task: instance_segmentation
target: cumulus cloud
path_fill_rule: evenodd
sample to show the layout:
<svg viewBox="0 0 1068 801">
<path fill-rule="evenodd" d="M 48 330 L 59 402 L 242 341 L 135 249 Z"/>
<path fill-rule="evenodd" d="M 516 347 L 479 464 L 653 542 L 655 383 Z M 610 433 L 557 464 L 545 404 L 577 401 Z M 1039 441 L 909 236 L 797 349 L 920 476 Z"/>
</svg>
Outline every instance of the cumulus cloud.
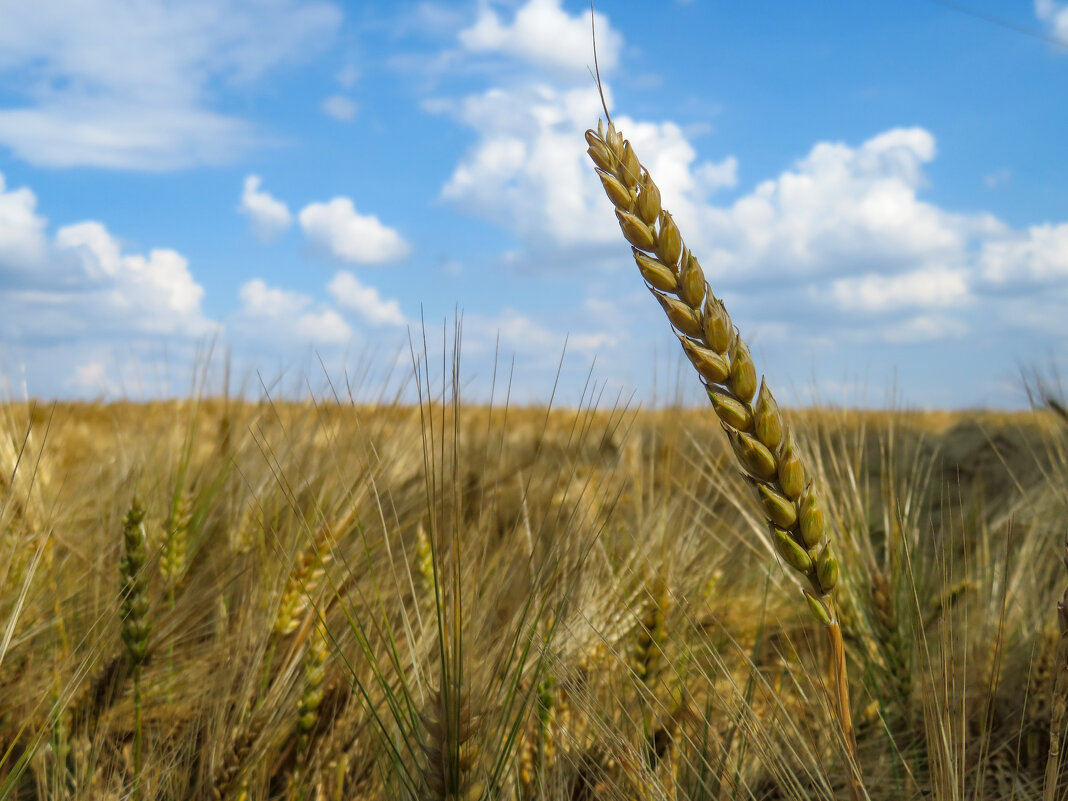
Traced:
<svg viewBox="0 0 1068 801">
<path fill-rule="evenodd" d="M 187 259 L 172 248 L 154 248 L 145 253 L 131 252 L 99 221 L 87 221 L 61 227 L 52 237 L 47 233 L 47 221 L 37 213 L 34 192 L 25 187 L 0 193 L 0 274 L 4 275 L 0 298 L 8 312 L 0 322 L 0 334 L 7 343 L 38 343 L 65 337 L 93 338 L 124 336 L 132 337 L 162 335 L 199 336 L 212 327 L 200 309 L 204 291 L 191 274 Z"/>
<path fill-rule="evenodd" d="M 127 320 L 132 315 L 142 316 L 142 329 L 166 332 L 182 329 L 199 316 L 203 290 L 189 272 L 187 259 L 172 249 L 152 249 L 148 255 L 123 253 L 121 246 L 101 223 L 85 222 L 61 228 L 56 234 L 56 246 L 59 250 L 76 252 L 82 260 L 87 275 L 92 276 L 97 271 L 122 290 L 109 292 L 117 311 L 121 311 Z"/>
<path fill-rule="evenodd" d="M 52 166 L 84 165 L 133 169 L 164 169 L 230 160 L 263 137 L 245 120 L 212 110 L 208 97 L 221 87 L 253 82 L 278 65 L 302 58 L 328 44 L 341 21 L 341 13 L 332 3 L 316 1 L 193 0 L 181 3 L 149 0 L 132 4 L 118 0 L 87 0 L 78 4 L 18 3 L 5 5 L 0 33 L 0 73 L 22 89 L 23 103 L 0 110 L 0 143 L 30 163 Z"/>
<path fill-rule="evenodd" d="M 932 270 L 923 270 L 889 276 L 871 274 L 834 280 L 831 285 L 831 297 L 842 309 L 850 311 L 885 311 L 899 308 L 922 307 L 947 307 L 960 305 L 969 299 L 970 293 L 967 271 L 940 268 Z"/>
<path fill-rule="evenodd" d="M 343 262 L 366 265 L 387 263 L 405 258 L 410 252 L 410 247 L 397 231 L 385 225 L 375 215 L 362 215 L 357 212 L 351 199 L 344 197 L 337 197 L 326 203 L 313 203 L 306 206 L 299 214 L 299 222 L 305 234 L 311 243 L 333 258 Z"/>
<path fill-rule="evenodd" d="M 1025 232 L 1011 233 L 1002 238 L 984 242 L 980 258 L 980 265 L 983 277 L 996 284 L 1017 283 L 1037 283 L 1068 282 L 1068 222 L 1057 225 L 1047 223 L 1031 227 Z"/>
<path fill-rule="evenodd" d="M 581 144 L 586 127 L 601 114 L 601 102 L 596 87 L 562 88 L 537 82 L 509 88 L 495 88 L 457 100 L 428 103 L 428 110 L 451 115 L 478 135 L 477 142 L 462 158 L 441 190 L 442 198 L 460 211 L 490 220 L 516 233 L 531 251 L 618 245 L 618 229 L 611 214 L 606 215 L 603 189 L 592 170 Z M 737 184 L 737 159 L 730 156 L 719 162 L 701 161 L 679 125 L 672 122 L 642 124 L 622 116 L 620 122 L 668 198 L 682 198 L 692 207 L 705 203 L 717 191 Z"/>
<path fill-rule="evenodd" d="M 780 172 L 738 193 L 739 161 L 732 155 L 704 161 L 691 141 L 694 128 L 668 120 L 652 121 L 615 116 L 660 187 L 662 195 L 715 286 L 742 307 L 763 311 L 764 329 L 794 338 L 804 331 L 812 343 L 836 325 L 839 331 L 864 329 L 864 337 L 900 343 L 964 336 L 975 320 L 1008 313 L 987 306 L 992 295 L 1007 286 L 1068 284 L 1068 225 L 1046 224 L 1017 231 L 990 213 L 958 213 L 928 200 L 928 168 L 938 155 L 934 133 L 921 127 L 890 128 L 860 142 L 822 141 Z M 457 35 L 469 67 L 479 54 L 492 53 L 511 62 L 509 76 L 480 91 L 425 101 L 426 111 L 449 115 L 475 135 L 475 142 L 459 160 L 441 189 L 442 199 L 463 213 L 485 219 L 513 233 L 520 242 L 504 261 L 538 270 L 552 264 L 629 265 L 608 201 L 579 143 L 585 129 L 601 115 L 601 102 L 595 87 L 574 85 L 570 79 L 587 70 L 589 17 L 569 16 L 557 0 L 527 0 L 508 18 L 489 4 L 480 5 L 477 18 Z M 1068 20 L 1068 4 L 1038 0 L 1036 12 L 1053 26 Z M 821 310 L 820 314 L 798 314 L 797 297 L 806 297 Z M 621 38 L 608 49 L 602 66 L 616 64 L 623 45 Z M 990 186 L 1009 180 L 1005 170 L 986 176 Z M 534 42 L 568 41 L 571 47 L 534 47 Z M 728 204 L 718 200 L 724 189 L 737 192 Z M 604 86 L 611 107 L 611 86 Z"/>
<path fill-rule="evenodd" d="M 287 345 L 298 346 L 313 344 L 339 345 L 345 343 L 352 338 L 353 331 L 336 310 L 314 302 L 310 296 L 294 291 L 269 286 L 261 279 L 253 279 L 243 284 L 238 292 L 241 305 L 232 320 L 234 327 L 243 333 Z"/>
<path fill-rule="evenodd" d="M 1018 233 L 989 213 L 954 213 L 926 200 L 926 168 L 938 154 L 934 135 L 923 128 L 892 128 L 857 144 L 821 142 L 777 176 L 761 182 L 726 205 L 716 203 L 716 192 L 737 185 L 738 160 L 729 156 L 718 162 L 702 161 L 681 126 L 669 121 L 656 123 L 619 117 L 617 121 L 661 187 L 662 195 L 714 283 L 723 291 L 782 286 L 784 311 L 800 292 L 839 311 L 842 326 L 850 314 L 869 313 L 895 322 L 870 329 L 889 342 L 959 334 L 977 295 L 1009 275 L 1039 281 L 1063 277 L 1066 263 L 1065 227 L 1041 226 Z M 514 263 L 533 265 L 603 260 L 624 266 L 618 230 L 600 185 L 576 141 L 601 108 L 597 91 L 529 83 L 432 103 L 431 110 L 449 114 L 477 134 L 476 143 L 461 159 L 442 188 L 442 198 L 460 211 L 494 222 L 518 235 L 522 246 Z"/>
<path fill-rule="evenodd" d="M 36 213 L 37 200 L 35 194 L 27 187 L 7 189 L 4 176 L 0 173 L 0 274 L 24 270 L 41 263 L 46 251 L 45 227 L 48 221 Z"/>
<path fill-rule="evenodd" d="M 401 311 L 398 301 L 383 299 L 377 289 L 361 284 L 352 272 L 340 271 L 334 276 L 327 289 L 341 307 L 357 312 L 360 316 L 373 326 L 393 325 L 394 326 L 405 325 L 407 321 Z"/>
<path fill-rule="evenodd" d="M 269 193 L 261 190 L 262 181 L 259 175 L 250 175 L 245 178 L 239 211 L 249 217 L 254 232 L 262 241 L 269 241 L 288 229 L 292 222 L 292 216 L 286 204 L 277 199 Z"/>
<path fill-rule="evenodd" d="M 324 113 L 338 121 L 347 122 L 355 118 L 358 108 L 357 104 L 350 99 L 342 95 L 332 95 L 323 100 L 321 107 Z"/>
<path fill-rule="evenodd" d="M 459 34 L 460 46 L 470 53 L 486 53 L 503 54 L 538 68 L 552 70 L 571 79 L 584 80 L 588 78 L 588 68 L 592 63 L 590 11 L 586 11 L 574 16 L 568 14 L 561 6 L 560 0 L 528 0 L 508 23 L 488 4 L 481 4 L 476 22 Z M 598 61 L 603 74 L 607 74 L 617 66 L 622 50 L 623 38 L 602 13 L 595 15 L 598 37 Z"/>
<path fill-rule="evenodd" d="M 205 316 L 202 306 L 204 289 L 196 280 L 184 255 L 171 248 L 134 248 L 98 221 L 82 221 L 50 230 L 47 219 L 37 211 L 37 199 L 30 187 L 8 188 L 0 174 L 0 309 L 0 342 L 13 363 L 24 363 L 31 391 L 95 396 L 116 395 L 128 388 L 135 391 L 170 383 L 162 349 L 177 363 L 192 364 L 196 342 L 217 332 L 217 324 Z M 125 366 L 115 380 L 109 367 L 122 352 Z M 187 375 L 183 373 L 177 381 L 184 388 Z M 154 376 L 144 374 L 137 365 L 153 371 Z"/>
<path fill-rule="evenodd" d="M 913 128 L 888 130 L 853 148 L 843 143 L 822 142 L 814 146 L 809 154 L 775 179 L 765 181 L 726 208 L 696 202 L 684 192 L 671 207 L 680 225 L 698 235 L 691 235 L 694 249 L 711 255 L 703 261 L 707 270 L 730 281 L 768 280 L 771 276 L 855 273 L 858 269 L 885 274 L 920 268 L 959 265 L 967 241 L 977 230 L 995 225 L 991 220 L 951 214 L 919 198 L 925 183 L 923 167 L 935 157 L 935 139 L 927 130 Z"/>
</svg>

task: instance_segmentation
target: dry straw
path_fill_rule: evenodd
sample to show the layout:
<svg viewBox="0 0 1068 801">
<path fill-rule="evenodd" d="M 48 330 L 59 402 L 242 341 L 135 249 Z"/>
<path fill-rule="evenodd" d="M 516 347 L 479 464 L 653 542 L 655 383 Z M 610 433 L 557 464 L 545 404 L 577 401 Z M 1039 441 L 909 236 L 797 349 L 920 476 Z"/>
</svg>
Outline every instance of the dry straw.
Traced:
<svg viewBox="0 0 1068 801">
<path fill-rule="evenodd" d="M 639 270 L 648 287 L 665 312 L 685 352 L 699 374 L 729 442 L 762 507 L 770 535 L 780 556 L 801 578 L 806 605 L 827 632 L 830 647 L 831 693 L 838 720 L 855 769 L 856 741 L 850 711 L 844 645 L 833 593 L 839 577 L 839 565 L 828 540 L 824 508 L 818 489 L 808 473 L 775 400 L 762 378 L 759 383 L 750 351 L 733 324 L 722 301 L 713 294 L 697 258 L 689 251 L 671 214 L 662 207 L 660 191 L 631 146 L 611 123 L 586 132 L 589 151 Z"/>
</svg>

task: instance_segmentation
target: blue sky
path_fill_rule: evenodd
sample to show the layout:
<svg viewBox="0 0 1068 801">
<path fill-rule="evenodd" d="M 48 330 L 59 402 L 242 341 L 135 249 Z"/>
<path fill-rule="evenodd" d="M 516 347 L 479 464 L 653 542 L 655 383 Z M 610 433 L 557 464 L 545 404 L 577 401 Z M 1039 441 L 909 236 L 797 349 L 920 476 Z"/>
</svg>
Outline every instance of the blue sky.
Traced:
<svg viewBox="0 0 1068 801">
<path fill-rule="evenodd" d="M 644 289 L 584 151 L 583 131 L 597 122 L 601 106 L 592 80 L 588 6 L 576 0 L 332 3 L 325 0 L 89 0 L 31 3 L 0 0 L 0 366 L 15 396 L 149 398 L 186 391 L 211 342 L 214 388 L 227 350 L 236 385 L 293 393 L 347 380 L 365 398 L 411 370 L 408 336 L 427 346 L 439 376 L 444 331 L 463 313 L 462 374 L 468 400 L 488 399 L 497 358 L 497 397 L 512 370 L 512 401 L 546 401 L 561 367 L 557 399 L 578 403 L 591 371 L 597 391 L 649 404 L 700 397 L 656 303 Z M 910 0 L 823 3 L 597 2 L 601 65 L 612 114 L 662 188 L 663 197 L 782 401 L 949 408 L 1023 405 L 1022 369 L 1068 369 L 1068 43 L 1068 3 Z"/>
</svg>

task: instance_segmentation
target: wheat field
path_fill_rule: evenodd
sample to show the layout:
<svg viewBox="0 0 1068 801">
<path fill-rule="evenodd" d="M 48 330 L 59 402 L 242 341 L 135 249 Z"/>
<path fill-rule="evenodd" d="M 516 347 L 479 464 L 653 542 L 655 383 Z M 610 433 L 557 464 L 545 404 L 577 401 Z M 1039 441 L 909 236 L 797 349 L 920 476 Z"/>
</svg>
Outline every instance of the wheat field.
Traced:
<svg viewBox="0 0 1068 801">
<path fill-rule="evenodd" d="M 3 410 L 3 660 L 0 664 L 0 780 L 5 798 L 50 798 L 513 798 L 517 799 L 832 798 L 848 793 L 850 769 L 826 690 L 826 642 L 799 596 L 794 574 L 771 546 L 762 514 L 713 416 L 701 410 L 539 409 L 464 406 L 445 394 L 417 405 L 241 402 L 218 399 L 148 404 L 7 405 Z M 1059 664 L 1056 603 L 1067 581 L 1061 562 L 1068 426 L 1055 414 L 812 411 L 786 414 L 812 470 L 828 487 L 826 509 L 842 564 L 838 593 L 864 793 L 869 798 L 1041 798 Z M 144 562 L 138 570 L 147 634 L 143 665 L 131 657 L 124 524 L 135 497 L 144 510 Z"/>
<path fill-rule="evenodd" d="M 1034 381 L 1035 409 L 1025 413 L 780 409 L 721 300 L 717 298 L 633 149 L 611 124 L 586 134 L 594 162 L 638 267 L 709 395 L 711 408 L 644 411 L 601 403 L 594 387 L 576 409 L 465 404 L 457 325 L 450 370 L 431 380 L 428 353 L 416 358 L 409 402 L 358 403 L 337 390 L 302 401 L 248 400 L 198 390 L 188 400 L 152 403 L 6 404 L 0 410 L 0 799 L 373 799 L 557 801 L 715 799 L 1059 799 L 1068 789 L 1059 761 L 1068 688 L 1068 606 L 1064 519 L 1068 503 L 1068 416 L 1058 395 Z"/>
</svg>

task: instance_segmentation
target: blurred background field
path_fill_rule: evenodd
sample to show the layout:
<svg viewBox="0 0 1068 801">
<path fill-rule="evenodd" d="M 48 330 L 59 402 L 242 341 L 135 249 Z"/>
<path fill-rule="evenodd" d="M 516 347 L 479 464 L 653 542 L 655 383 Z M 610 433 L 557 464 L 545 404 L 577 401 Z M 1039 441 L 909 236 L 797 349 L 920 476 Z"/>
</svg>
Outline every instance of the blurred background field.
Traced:
<svg viewBox="0 0 1068 801">
<path fill-rule="evenodd" d="M 443 403 L 375 405 L 208 401 L 4 406 L 0 586 L 0 789 L 11 798 L 339 798 L 832 798 L 844 792 L 846 778 L 824 694 L 822 647 L 795 581 L 771 548 L 761 512 L 729 455 L 715 416 L 704 410 L 492 408 Z M 1057 642 L 1056 602 L 1063 591 L 1068 423 L 1054 411 L 927 413 L 812 409 L 788 415 L 826 491 L 844 569 L 840 597 L 866 790 L 871 798 L 1039 797 L 1050 737 L 1050 703 Z M 123 520 L 135 497 L 145 509 L 148 653 L 142 676 L 143 767 L 134 789 L 134 703 L 130 660 L 120 636 Z M 453 709 L 463 731 L 452 770 L 434 778 L 435 709 Z M 458 708 L 439 700 L 438 689 L 451 687 Z"/>
</svg>

